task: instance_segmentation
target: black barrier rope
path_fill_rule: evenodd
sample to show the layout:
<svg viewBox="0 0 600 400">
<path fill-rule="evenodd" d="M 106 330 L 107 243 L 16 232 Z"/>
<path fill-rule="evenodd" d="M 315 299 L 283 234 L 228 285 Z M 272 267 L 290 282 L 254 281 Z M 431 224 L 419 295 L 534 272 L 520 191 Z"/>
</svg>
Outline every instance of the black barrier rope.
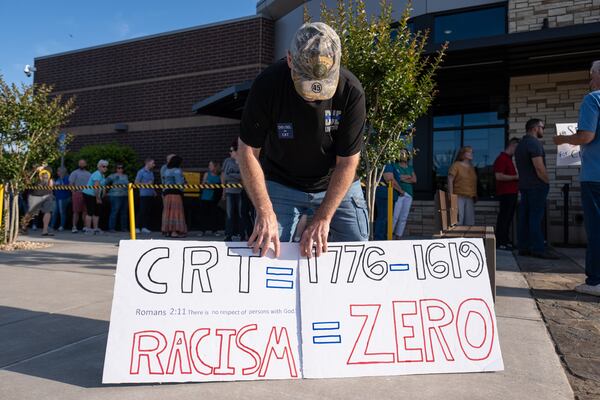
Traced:
<svg viewBox="0 0 600 400">
<path fill-rule="evenodd" d="M 211 189 L 234 188 L 243 188 L 243 184 L 132 184 L 132 189 Z M 37 185 L 28 185 L 23 188 L 27 190 L 64 190 L 77 191 L 85 189 L 96 189 L 100 188 L 106 190 L 117 188 L 128 189 L 128 184 L 118 184 L 116 185 L 97 186 L 85 185 L 55 185 L 51 186 Z M 387 186 L 387 184 L 380 182 L 377 186 Z"/>
</svg>

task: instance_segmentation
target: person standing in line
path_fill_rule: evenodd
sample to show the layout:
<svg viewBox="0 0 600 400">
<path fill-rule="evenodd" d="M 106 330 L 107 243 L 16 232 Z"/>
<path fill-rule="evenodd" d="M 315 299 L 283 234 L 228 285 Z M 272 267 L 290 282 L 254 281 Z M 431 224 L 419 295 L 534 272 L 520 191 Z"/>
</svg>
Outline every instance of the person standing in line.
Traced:
<svg viewBox="0 0 600 400">
<path fill-rule="evenodd" d="M 586 260 L 585 267 L 586 279 L 584 283 L 575 287 L 575 291 L 600 297 L 600 60 L 593 62 L 590 72 L 590 92 L 584 98 L 579 110 L 578 129 L 575 135 L 553 137 L 554 143 L 558 145 L 566 143 L 581 146 L 581 168 L 580 175 L 582 203 L 584 215 L 584 221 L 588 244 L 586 251 Z"/>
<path fill-rule="evenodd" d="M 72 224 L 72 233 L 78 233 L 78 228 L 77 228 L 80 216 L 83 223 L 84 223 L 87 212 L 83 195 L 82 190 L 74 190 L 72 193 L 72 207 L 73 211 Z M 81 158 L 78 162 L 78 168 L 69 175 L 69 185 L 80 186 L 86 186 L 91 174 L 87 169 L 87 161 Z M 85 225 L 83 229 L 85 232 Z"/>
<path fill-rule="evenodd" d="M 473 150 L 471 146 L 464 146 L 459 151 L 455 161 L 448 170 L 448 191 L 449 195 L 456 194 L 458 198 L 458 225 L 471 226 L 475 225 L 475 214 L 474 205 L 477 200 L 477 177 L 475 169 L 472 164 L 473 156 Z"/>
<path fill-rule="evenodd" d="M 226 214 L 225 241 L 231 241 L 234 235 L 241 235 L 242 230 L 241 199 L 242 188 L 225 188 L 224 193 L 226 197 Z M 241 179 L 240 168 L 237 159 L 238 142 L 236 138 L 232 143 L 230 147 L 230 157 L 223 162 L 222 178 L 222 182 L 226 184 L 241 184 Z"/>
<path fill-rule="evenodd" d="M 55 236 L 48 230 L 52 212 L 55 207 L 55 199 L 51 188 L 53 185 L 53 181 L 51 178 L 51 173 L 47 167 L 41 167 L 37 169 L 39 181 L 35 185 L 47 187 L 49 189 L 34 189 L 29 193 L 28 202 L 28 210 L 22 219 L 22 223 L 23 231 L 26 232 L 26 228 L 30 220 L 36 217 L 41 211 L 43 215 L 42 219 L 43 223 L 42 236 Z"/>
<path fill-rule="evenodd" d="M 99 234 L 103 233 L 99 226 L 99 219 L 102 214 L 104 190 L 103 188 L 106 182 L 105 176 L 108 169 L 108 161 L 104 160 L 99 160 L 97 166 L 97 170 L 91 176 L 86 186 L 91 186 L 83 190 L 83 193 L 87 211 L 85 222 L 86 229 L 85 234 Z"/>
<path fill-rule="evenodd" d="M 59 222 L 58 231 L 63 231 L 67 221 L 67 212 L 68 206 L 71 201 L 71 190 L 54 190 L 55 206 L 51 219 L 50 226 L 52 229 L 56 229 L 57 222 Z M 69 185 L 69 175 L 65 167 L 62 166 L 57 169 L 57 177 L 53 184 L 57 185 Z"/>
<path fill-rule="evenodd" d="M 220 235 L 217 233 L 218 225 L 217 219 L 218 213 L 218 202 L 222 195 L 222 189 L 202 189 L 200 197 L 201 229 L 198 235 L 202 236 L 213 233 L 217 236 Z M 221 184 L 221 178 L 220 165 L 214 161 L 210 161 L 208 165 L 208 170 L 204 175 L 202 181 L 203 184 Z"/>
<path fill-rule="evenodd" d="M 119 220 L 121 231 L 127 231 L 128 223 L 128 198 L 127 187 L 122 188 L 111 188 L 108 193 L 110 205 L 109 230 L 111 232 L 116 232 L 117 220 Z M 117 185 L 127 185 L 129 182 L 128 177 L 124 172 L 124 164 L 116 164 L 116 172 L 110 175 L 106 180 L 106 186 Z"/>
<path fill-rule="evenodd" d="M 542 229 L 542 224 L 546 206 L 546 201 L 549 190 L 549 179 L 546 168 L 545 153 L 541 140 L 543 137 L 545 125 L 541 119 L 533 118 L 526 122 L 526 134 L 519 143 L 515 151 L 515 157 L 519 178 L 518 184 L 520 195 L 518 227 L 518 243 L 519 255 L 535 257 L 545 259 L 556 259 L 560 258 L 545 250 L 544 237 Z"/>
<path fill-rule="evenodd" d="M 518 198 L 518 183 L 519 177 L 513 162 L 513 157 L 517 146 L 519 142 L 519 138 L 511 138 L 508 142 L 504 150 L 497 158 L 494 163 L 494 169 L 496 184 L 496 196 L 499 201 L 499 210 L 496 227 L 496 232 L 497 248 L 501 250 L 512 250 L 512 245 L 509 238 L 509 232 L 516 209 Z"/>
<path fill-rule="evenodd" d="M 168 188 L 163 190 L 164 198 L 164 203 L 162 215 L 162 220 L 161 231 L 166 236 L 176 238 L 184 238 L 187 234 L 187 228 L 183 204 L 183 189 L 176 189 Z M 186 183 L 181 167 L 183 159 L 177 155 L 173 155 L 167 164 L 167 168 L 164 173 L 164 185 L 182 185 Z"/>
<path fill-rule="evenodd" d="M 170 154 L 166 156 L 166 160 L 165 164 L 162 165 L 160 169 L 160 173 L 161 183 L 164 184 L 165 184 L 165 173 L 168 167 L 167 166 L 172 157 L 176 155 L 174 154 Z"/>
<path fill-rule="evenodd" d="M 156 191 L 152 188 L 139 188 L 140 200 L 139 210 L 138 212 L 139 218 L 136 222 L 136 233 L 143 233 L 147 234 L 151 233 L 150 227 L 152 215 L 152 207 Z M 147 158 L 145 161 L 144 167 L 138 171 L 135 180 L 135 184 L 154 184 L 154 175 L 153 170 L 155 166 L 155 161 L 151 158 Z"/>
<path fill-rule="evenodd" d="M 417 182 L 417 178 L 413 168 L 414 167 L 407 165 L 410 158 L 408 151 L 403 149 L 400 153 L 398 162 L 394 170 L 395 179 L 398 183 L 400 187 L 399 195 L 394 206 L 393 219 L 393 233 L 395 241 L 403 236 L 413 199 L 413 185 Z"/>
</svg>

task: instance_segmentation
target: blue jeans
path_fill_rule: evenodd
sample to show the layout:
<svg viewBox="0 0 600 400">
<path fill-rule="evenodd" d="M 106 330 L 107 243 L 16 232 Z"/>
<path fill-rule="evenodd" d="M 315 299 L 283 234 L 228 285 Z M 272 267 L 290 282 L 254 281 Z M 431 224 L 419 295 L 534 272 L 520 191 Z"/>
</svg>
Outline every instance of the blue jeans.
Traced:
<svg viewBox="0 0 600 400">
<path fill-rule="evenodd" d="M 127 202 L 128 198 L 127 196 L 110 196 L 110 209 L 109 226 L 109 230 L 116 230 L 117 217 L 120 222 L 120 226 L 121 230 L 126 230 L 128 226 L 127 220 L 128 214 L 128 206 Z"/>
<path fill-rule="evenodd" d="M 374 240 L 387 240 L 388 215 L 388 207 L 387 188 L 378 188 L 376 194 L 375 203 L 377 212 L 376 217 L 374 231 Z"/>
<path fill-rule="evenodd" d="M 65 199 L 56 199 L 55 204 L 54 210 L 51 217 L 50 227 L 56 230 L 56 223 L 60 217 L 60 222 L 59 226 L 64 229 L 67 219 L 67 210 L 68 206 L 71 201 L 70 197 Z"/>
<path fill-rule="evenodd" d="M 586 261 L 585 270 L 587 278 L 585 282 L 589 285 L 596 285 L 600 284 L 600 182 L 581 182 L 581 187 L 582 203 L 584 214 L 584 221 L 587 237 Z"/>
<path fill-rule="evenodd" d="M 241 193 L 226 193 L 226 216 L 225 233 L 226 239 L 230 238 L 234 235 L 242 235 L 242 214 Z"/>
<path fill-rule="evenodd" d="M 272 181 L 266 181 L 267 189 L 278 221 L 280 238 L 281 242 L 291 242 L 301 215 L 316 211 L 324 199 L 327 192 L 309 193 L 294 189 Z M 330 224 L 329 241 L 333 242 L 354 241 L 364 241 L 368 240 L 369 233 L 368 214 L 366 202 L 358 180 L 352 184 L 335 213 Z"/>
<path fill-rule="evenodd" d="M 542 230 L 542 223 L 545 210 L 547 197 L 549 188 L 546 186 L 545 188 L 525 189 L 520 189 L 521 196 L 521 200 L 519 204 L 518 233 L 518 248 L 523 251 L 528 250 L 535 253 L 543 253 L 545 249 L 544 244 L 544 236 Z"/>
</svg>

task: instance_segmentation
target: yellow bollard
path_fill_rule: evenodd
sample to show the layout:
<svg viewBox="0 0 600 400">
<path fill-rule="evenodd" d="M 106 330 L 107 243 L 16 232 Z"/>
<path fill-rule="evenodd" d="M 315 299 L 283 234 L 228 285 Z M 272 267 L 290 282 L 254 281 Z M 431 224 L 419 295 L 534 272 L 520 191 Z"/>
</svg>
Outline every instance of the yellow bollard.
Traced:
<svg viewBox="0 0 600 400">
<path fill-rule="evenodd" d="M 2 184 L 0 184 L 0 228 L 2 225 L 2 223 L 4 215 L 3 202 L 4 204 L 4 185 Z"/>
<path fill-rule="evenodd" d="M 134 198 L 133 187 L 132 183 L 128 183 L 128 194 L 129 214 L 130 232 L 130 236 L 131 240 L 136 240 L 136 236 L 135 215 Z"/>
<path fill-rule="evenodd" d="M 388 240 L 392 240 L 393 230 L 393 188 L 392 181 L 388 182 L 387 192 L 388 196 L 387 201 L 388 201 L 387 214 L 387 238 Z"/>
</svg>

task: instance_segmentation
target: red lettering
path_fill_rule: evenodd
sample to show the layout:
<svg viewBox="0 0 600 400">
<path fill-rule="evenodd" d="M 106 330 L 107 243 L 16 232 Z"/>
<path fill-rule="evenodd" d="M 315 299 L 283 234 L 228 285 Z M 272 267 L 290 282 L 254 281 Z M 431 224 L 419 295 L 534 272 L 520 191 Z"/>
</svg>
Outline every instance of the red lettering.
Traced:
<svg viewBox="0 0 600 400">
<path fill-rule="evenodd" d="M 230 366 L 230 358 L 231 342 L 232 336 L 236 335 L 236 329 L 216 329 L 216 335 L 220 337 L 219 361 L 218 366 L 214 371 L 214 375 L 233 375 L 236 369 Z M 225 366 L 223 366 L 223 361 L 225 358 Z"/>
<path fill-rule="evenodd" d="M 209 328 L 202 328 L 197 330 L 191 335 L 190 342 L 190 349 L 192 364 L 195 370 L 199 373 L 203 375 L 209 375 L 213 373 L 213 368 L 207 364 L 201 359 L 200 352 L 198 348 L 201 341 L 206 337 L 210 335 L 211 329 Z"/>
<path fill-rule="evenodd" d="M 259 377 L 265 377 L 269 367 L 271 355 L 274 354 L 276 358 L 280 360 L 286 357 L 290 373 L 290 377 L 297 377 L 298 375 L 292 349 L 289 340 L 287 329 L 284 327 L 281 328 L 278 335 L 276 327 L 273 327 L 270 334 L 263 358 L 259 373 Z"/>
<path fill-rule="evenodd" d="M 364 321 L 354 346 L 347 361 L 347 365 L 354 364 L 367 364 L 390 363 L 394 363 L 394 353 L 369 353 L 369 345 L 371 338 L 379 313 L 381 306 L 380 304 L 365 304 L 363 305 L 350 305 L 350 316 L 364 317 Z M 365 334 L 368 330 L 368 336 Z"/>
<path fill-rule="evenodd" d="M 252 357 L 254 361 L 253 367 L 243 368 L 242 371 L 242 375 L 250 375 L 255 373 L 259 370 L 261 362 L 260 354 L 253 349 L 243 344 L 242 341 L 243 336 L 248 332 L 257 330 L 257 326 L 258 325 L 254 324 L 243 326 L 238 332 L 236 339 L 236 344 L 238 348 Z"/>
<path fill-rule="evenodd" d="M 447 361 L 455 361 L 451 352 L 443 332 L 442 328 L 448 326 L 453 322 L 454 318 L 452 310 L 444 301 L 437 299 L 422 299 L 420 303 L 421 318 L 423 329 L 423 333 L 426 362 L 435 362 L 435 357 L 433 349 L 434 346 L 433 337 L 435 335 Z"/>
<path fill-rule="evenodd" d="M 187 340 L 184 332 L 179 330 L 174 333 L 173 341 L 171 347 L 168 361 L 166 374 L 173 374 L 175 369 L 175 365 L 179 360 L 179 371 L 183 374 L 191 374 L 190 356 L 189 356 Z"/>
<path fill-rule="evenodd" d="M 462 351 L 469 360 L 479 361 L 487 359 L 491 353 L 495 335 L 493 315 L 488 305 L 483 299 L 477 298 L 471 298 L 463 301 L 460 305 L 457 314 L 456 328 L 459 341 Z M 468 334 L 467 327 L 475 322 L 471 321 L 478 316 L 483 325 L 483 337 L 479 344 L 474 344 Z"/>
<path fill-rule="evenodd" d="M 423 362 L 423 352 L 422 347 L 409 347 L 408 340 L 416 340 L 415 327 L 418 320 L 417 301 L 393 301 L 393 306 L 394 328 L 395 332 L 396 346 L 397 362 Z M 414 320 L 411 324 L 406 322 L 409 317 Z M 402 338 L 402 343 L 398 340 Z M 421 328 L 420 323 L 418 328 Z"/>
<path fill-rule="evenodd" d="M 146 360 L 148 367 L 149 374 L 163 374 L 164 370 L 159 356 L 165 349 L 167 345 L 166 337 L 158 331 L 149 330 L 145 331 L 135 332 L 133 336 L 133 340 L 131 356 L 130 370 L 130 374 L 139 374 L 140 366 L 142 356 Z"/>
</svg>

